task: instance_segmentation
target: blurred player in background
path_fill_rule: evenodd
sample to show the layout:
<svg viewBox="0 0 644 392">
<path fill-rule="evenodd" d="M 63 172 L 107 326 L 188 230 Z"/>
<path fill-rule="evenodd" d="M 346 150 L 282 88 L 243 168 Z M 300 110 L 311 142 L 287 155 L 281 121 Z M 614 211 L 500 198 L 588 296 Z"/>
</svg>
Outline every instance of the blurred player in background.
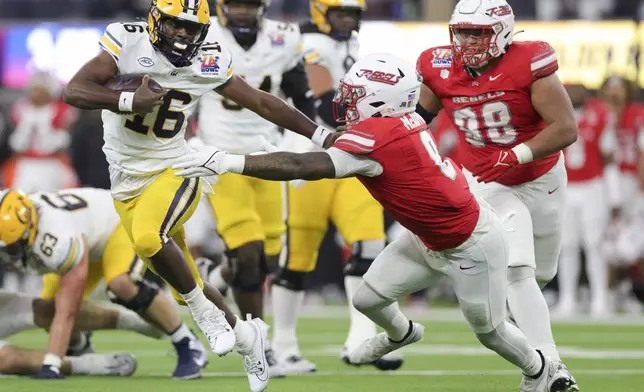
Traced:
<svg viewBox="0 0 644 392">
<path fill-rule="evenodd" d="M 386 331 L 365 340 L 348 354 L 352 363 L 369 364 L 386 354 L 423 339 L 424 327 L 409 320 L 400 310 L 397 302 L 401 297 L 434 284 L 446 275 L 453 282 L 462 312 L 471 329 L 482 344 L 522 370 L 521 392 L 570 392 L 571 379 L 560 371 L 557 363 L 530 346 L 525 336 L 505 319 L 508 253 L 505 233 L 509 230 L 488 203 L 477 200 L 468 187 L 466 178 L 451 160 L 442 159 L 423 119 L 415 112 L 421 89 L 421 80 L 413 65 L 392 55 L 379 53 L 360 59 L 341 80 L 334 102 L 345 110 L 336 120 L 348 123 L 349 127 L 328 150 L 301 154 L 285 152 L 263 155 L 234 155 L 212 149 L 199 154 L 216 156 L 204 169 L 199 156 L 187 157 L 174 167 L 188 169 L 177 174 L 192 175 L 233 172 L 274 180 L 341 178 L 355 175 L 388 212 L 410 230 L 377 255 L 353 298 L 353 305 Z"/>
<path fill-rule="evenodd" d="M 103 109 L 105 152 L 110 166 L 111 188 L 115 206 L 136 253 L 172 287 L 175 300 L 187 304 L 195 321 L 207 338 L 213 352 L 223 356 L 234 349 L 244 357 L 244 365 L 252 391 L 262 391 L 267 387 L 268 373 L 264 348 L 269 326 L 259 319 L 243 321 L 235 316 L 225 304 L 221 295 L 212 285 L 204 285 L 196 265 L 186 245 L 183 224 L 193 213 L 201 198 L 202 182 L 198 179 L 184 179 L 175 175 L 170 168 L 173 161 L 192 151 L 185 139 L 186 119 L 194 112 L 201 97 L 213 90 L 227 98 L 284 128 L 303 134 L 321 145 L 333 141 L 331 131 L 319 126 L 277 97 L 252 87 L 241 77 L 233 73 L 231 53 L 221 42 L 217 29 L 210 30 L 210 11 L 206 0 L 152 0 L 147 22 L 109 24 L 100 42 L 103 50 L 80 69 L 65 88 L 65 101 L 83 109 Z M 134 93 L 124 86 L 124 78 L 116 75 L 144 75 L 140 86 Z M 163 92 L 153 92 L 149 85 L 150 78 L 164 88 Z M 106 84 L 116 77 L 117 85 L 109 89 Z"/>
<path fill-rule="evenodd" d="M 263 317 L 263 283 L 267 274 L 269 265 L 275 270 L 284 239 L 286 227 L 282 184 L 229 173 L 218 178 L 213 193 L 208 198 L 216 216 L 217 228 L 227 247 L 228 264 L 217 270 L 231 287 L 237 304 L 242 314 L 250 314 L 254 317 Z M 281 93 L 292 100 L 294 106 L 314 121 L 316 110 L 304 67 L 301 49 L 301 36 L 297 26 L 272 20 L 265 17 L 269 4 L 267 0 L 218 0 L 216 4 L 218 24 L 213 24 L 212 29 L 220 27 L 220 42 L 228 48 L 236 62 L 236 73 L 245 79 L 247 83 L 263 91 L 276 95 Z M 198 139 L 223 150 L 243 154 L 261 150 L 262 138 L 276 144 L 282 137 L 276 126 L 256 113 L 212 91 L 205 95 L 200 104 Z"/>
<path fill-rule="evenodd" d="M 427 49 L 419 56 L 417 65 L 426 87 L 419 101 L 426 114 L 436 114 L 443 106 L 452 116 L 452 120 L 462 131 L 460 139 L 460 157 L 473 192 L 487 201 L 503 216 L 511 215 L 514 231 L 509 233 L 510 254 L 508 276 L 508 305 L 512 316 L 531 344 L 559 364 L 558 373 L 570 374 L 560 360 L 551 329 L 549 310 L 541 289 L 556 276 L 562 236 L 567 181 L 562 150 L 577 140 L 578 131 L 572 103 L 556 73 L 558 66 L 556 53 L 548 43 L 540 41 L 513 42 L 514 30 L 514 12 L 505 0 L 461 0 L 456 6 L 449 24 L 452 45 Z M 566 391 L 579 390 L 571 375 Z"/>
<path fill-rule="evenodd" d="M 13 105 L 11 112 L 14 129 L 9 138 L 9 145 L 14 155 L 11 159 L 3 164 L 1 171 L 3 188 L 16 188 L 26 192 L 51 191 L 77 186 L 77 179 L 66 150 L 70 142 L 70 129 L 77 117 L 76 109 L 62 102 L 60 98 L 60 83 L 54 76 L 46 72 L 37 72 L 30 77 L 27 96 L 20 99 Z M 40 290 L 40 278 L 11 272 L 4 276 L 4 288 L 10 290 L 18 290 L 35 294 Z"/>
<path fill-rule="evenodd" d="M 172 303 L 153 286 L 140 278 L 145 266 L 136 255 L 113 207 L 111 195 L 106 189 L 81 188 L 51 193 L 37 193 L 29 196 L 14 190 L 5 190 L 0 195 L 0 214 L 3 224 L 0 234 L 0 259 L 3 263 L 12 265 L 26 272 L 45 275 L 41 299 L 55 302 L 55 314 L 49 330 L 50 336 L 47 355 L 41 371 L 38 376 L 42 378 L 55 378 L 60 375 L 61 360 L 68 348 L 75 316 L 83 299 L 87 298 L 104 279 L 108 290 L 108 295 L 113 302 L 134 311 L 164 331 L 173 342 L 178 358 L 178 363 L 172 378 L 181 379 L 198 378 L 207 361 L 207 354 L 202 344 L 181 320 Z"/>
<path fill-rule="evenodd" d="M 319 248 L 326 232 L 330 221 L 335 225 L 345 242 L 352 247 L 352 255 L 345 267 L 345 287 L 348 301 L 351 324 L 341 357 L 347 362 L 347 350 L 352 350 L 364 340 L 376 334 L 375 324 L 351 306 L 353 293 L 373 260 L 385 245 L 384 221 L 382 208 L 356 179 L 327 180 L 305 183 L 299 181 L 288 186 L 288 236 L 283 258 L 275 278 L 272 293 L 274 320 L 273 347 L 280 363 L 287 373 L 298 374 L 315 371 L 317 366 L 302 357 L 296 338 L 296 326 L 298 314 L 304 297 L 304 276 L 315 269 Z M 306 67 L 310 85 L 317 100 L 319 118 L 331 127 L 338 125 L 333 116 L 332 101 L 338 82 L 358 58 L 358 43 L 357 34 L 366 5 L 365 0 L 310 0 L 311 20 L 301 24 Z M 297 135 L 287 133 L 283 148 L 295 151 L 308 151 L 315 148 L 309 141 Z M 394 352 L 374 364 L 381 369 L 393 369 L 401 366 L 402 358 Z"/>
<path fill-rule="evenodd" d="M 636 90 L 635 84 L 627 79 L 619 76 L 613 76 L 606 79 L 600 88 L 599 95 L 612 109 L 616 120 L 616 129 L 618 148 L 616 158 L 620 172 L 620 190 L 622 217 L 621 221 L 610 227 L 610 247 L 615 246 L 616 253 L 607 254 L 611 261 L 610 282 L 613 305 L 619 310 L 630 311 L 641 311 L 641 305 L 632 299 L 631 290 L 630 273 L 629 268 L 638 256 L 638 245 L 628 233 L 634 233 L 640 232 L 641 222 L 640 215 L 644 214 L 644 188 L 640 184 L 639 164 L 644 148 L 644 105 L 633 100 Z"/>
<path fill-rule="evenodd" d="M 559 292 L 559 301 L 555 312 L 561 315 L 573 315 L 579 311 L 577 296 L 581 262 L 581 249 L 584 250 L 591 297 L 590 314 L 595 317 L 605 316 L 608 312 L 608 264 L 602 253 L 601 246 L 606 230 L 611 219 L 618 219 L 620 215 L 619 185 L 619 170 L 614 159 L 617 148 L 615 129 L 615 118 L 610 107 L 598 99 L 591 99 L 588 91 L 582 84 L 565 86 L 575 109 L 579 131 L 579 135 L 576 142 L 566 148 L 564 152 L 568 182 L 561 256 L 558 272 Z"/>
</svg>

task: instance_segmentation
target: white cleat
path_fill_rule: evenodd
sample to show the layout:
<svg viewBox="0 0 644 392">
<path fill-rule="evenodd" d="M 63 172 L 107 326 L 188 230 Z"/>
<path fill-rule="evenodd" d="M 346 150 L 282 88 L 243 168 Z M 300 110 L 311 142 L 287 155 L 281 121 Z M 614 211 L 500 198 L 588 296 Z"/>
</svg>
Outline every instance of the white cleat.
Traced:
<svg viewBox="0 0 644 392">
<path fill-rule="evenodd" d="M 399 369 L 404 363 L 404 359 L 402 353 L 398 350 L 393 351 L 379 358 L 373 362 L 369 364 L 355 364 L 350 361 L 349 356 L 349 351 L 345 345 L 341 353 L 341 359 L 347 364 L 353 366 L 357 366 L 372 365 L 378 369 L 382 371 L 391 371 Z"/>
<path fill-rule="evenodd" d="M 248 379 L 251 391 L 254 392 L 263 392 L 267 387 L 269 379 L 269 367 L 266 355 L 266 350 L 268 338 L 268 334 L 269 326 L 263 320 L 256 318 L 251 320 L 250 315 L 247 315 L 247 322 L 255 331 L 255 337 L 252 345 L 248 351 L 237 350 L 243 356 L 244 366 Z"/>
<path fill-rule="evenodd" d="M 549 358 L 544 356 L 539 352 L 543 362 L 543 367 L 541 375 L 537 378 L 524 375 L 520 385 L 520 392 L 569 392 L 580 391 L 573 377 L 561 363 L 554 362 Z"/>
<path fill-rule="evenodd" d="M 284 368 L 281 362 L 277 360 L 274 350 L 268 348 L 265 353 L 267 361 L 270 371 L 270 378 L 281 378 L 286 377 L 286 373 Z"/>
<path fill-rule="evenodd" d="M 213 352 L 219 356 L 224 356 L 234 349 L 236 341 L 235 335 L 233 329 L 226 319 L 223 311 L 215 308 L 204 312 L 198 317 L 194 317 L 196 323 L 206 337 Z"/>
<path fill-rule="evenodd" d="M 313 373 L 317 371 L 317 366 L 311 362 L 299 355 L 291 355 L 280 360 L 280 362 L 284 371 L 287 375 L 299 375 L 304 374 Z"/>
<path fill-rule="evenodd" d="M 424 332 L 424 325 L 410 322 L 410 330 L 403 340 L 399 342 L 395 342 L 390 339 L 387 334 L 383 332 L 378 334 L 373 337 L 366 340 L 348 355 L 351 364 L 359 365 L 364 364 L 372 364 L 388 354 L 405 346 L 422 340 Z"/>
<path fill-rule="evenodd" d="M 136 357 L 129 353 L 119 353 L 117 354 L 87 354 L 82 356 L 83 361 L 89 365 L 90 370 L 87 375 L 98 376 L 131 376 L 136 371 L 137 365 Z"/>
</svg>

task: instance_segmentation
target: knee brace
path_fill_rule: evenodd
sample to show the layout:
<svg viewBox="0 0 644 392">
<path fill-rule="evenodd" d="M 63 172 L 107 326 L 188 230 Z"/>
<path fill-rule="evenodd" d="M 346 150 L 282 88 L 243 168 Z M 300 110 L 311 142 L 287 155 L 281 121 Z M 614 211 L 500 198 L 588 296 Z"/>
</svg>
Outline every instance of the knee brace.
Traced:
<svg viewBox="0 0 644 392">
<path fill-rule="evenodd" d="M 136 295 L 131 299 L 126 301 L 121 299 L 112 291 L 108 287 L 107 291 L 107 295 L 111 302 L 124 307 L 140 314 L 146 311 L 159 292 L 158 288 L 149 283 L 144 280 L 135 282 L 139 289 Z"/>
<path fill-rule="evenodd" d="M 366 241 L 357 241 L 353 243 L 352 250 L 352 254 L 344 269 L 345 276 L 354 276 L 361 277 L 366 273 L 373 261 L 384 248 L 385 244 L 385 240 L 370 240 Z"/>
<path fill-rule="evenodd" d="M 266 256 L 264 252 L 263 242 L 255 241 L 232 250 L 228 250 L 226 253 L 228 260 L 233 272 L 233 277 L 231 285 L 234 289 L 244 292 L 252 293 L 261 291 L 262 285 L 267 273 Z"/>
<path fill-rule="evenodd" d="M 292 291 L 304 291 L 304 279 L 307 273 L 305 272 L 294 271 L 290 270 L 286 267 L 283 267 L 278 269 L 273 279 L 273 284 L 280 286 Z"/>
<path fill-rule="evenodd" d="M 516 267 L 509 267 L 507 270 L 507 278 L 508 284 L 512 284 L 526 279 L 535 279 L 535 270 L 528 266 L 518 266 Z"/>
<path fill-rule="evenodd" d="M 134 249 L 136 254 L 142 257 L 149 258 L 157 254 L 164 244 L 159 233 L 151 232 L 147 232 L 141 234 L 134 237 L 133 242 Z"/>
</svg>

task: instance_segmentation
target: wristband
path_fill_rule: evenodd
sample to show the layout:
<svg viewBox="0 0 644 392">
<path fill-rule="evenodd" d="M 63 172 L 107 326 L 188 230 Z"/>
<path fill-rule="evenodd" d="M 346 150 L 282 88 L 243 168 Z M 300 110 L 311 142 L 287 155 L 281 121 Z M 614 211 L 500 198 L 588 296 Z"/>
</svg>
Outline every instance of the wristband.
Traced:
<svg viewBox="0 0 644 392">
<path fill-rule="evenodd" d="M 527 163 L 532 161 L 533 159 L 533 155 L 532 151 L 529 146 L 528 146 L 524 143 L 522 143 L 512 148 L 512 150 L 515 154 L 517 157 L 518 163 L 521 164 Z"/>
<path fill-rule="evenodd" d="M 119 111 L 124 112 L 132 112 L 133 110 L 134 92 L 123 92 L 120 94 L 118 108 L 119 106 Z"/>
<path fill-rule="evenodd" d="M 312 142 L 321 147 L 324 147 L 324 143 L 326 139 L 332 132 L 324 127 L 322 126 L 318 126 L 313 135 L 311 138 Z"/>
<path fill-rule="evenodd" d="M 222 168 L 229 172 L 240 174 L 242 174 L 244 170 L 245 164 L 245 155 L 235 155 L 227 154 L 223 159 Z M 222 174 L 224 173 L 219 173 Z"/>
<path fill-rule="evenodd" d="M 60 369 L 62 365 L 62 360 L 57 354 L 46 353 L 43 361 L 43 365 L 47 365 Z"/>
</svg>

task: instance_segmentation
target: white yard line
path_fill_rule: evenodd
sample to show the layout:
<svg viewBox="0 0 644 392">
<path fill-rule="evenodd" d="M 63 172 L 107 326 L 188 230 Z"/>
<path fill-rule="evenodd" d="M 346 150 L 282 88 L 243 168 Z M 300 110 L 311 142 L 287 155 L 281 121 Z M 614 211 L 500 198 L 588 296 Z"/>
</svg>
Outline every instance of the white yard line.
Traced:
<svg viewBox="0 0 644 392">
<path fill-rule="evenodd" d="M 417 371 L 397 371 L 393 372 L 371 371 L 352 371 L 342 372 L 324 371 L 289 377 L 299 377 L 303 376 L 307 377 L 350 376 L 383 376 L 387 377 L 394 376 L 427 376 L 431 377 L 444 376 L 463 376 L 472 375 L 495 376 L 517 376 L 520 372 L 516 370 L 421 370 Z M 604 369 L 600 370 L 590 369 L 574 369 L 575 375 L 601 376 L 616 375 L 644 375 L 644 369 Z M 245 376 L 247 373 L 239 372 L 203 372 L 202 377 L 238 377 Z M 153 373 L 148 376 L 168 378 L 168 373 Z"/>
</svg>

